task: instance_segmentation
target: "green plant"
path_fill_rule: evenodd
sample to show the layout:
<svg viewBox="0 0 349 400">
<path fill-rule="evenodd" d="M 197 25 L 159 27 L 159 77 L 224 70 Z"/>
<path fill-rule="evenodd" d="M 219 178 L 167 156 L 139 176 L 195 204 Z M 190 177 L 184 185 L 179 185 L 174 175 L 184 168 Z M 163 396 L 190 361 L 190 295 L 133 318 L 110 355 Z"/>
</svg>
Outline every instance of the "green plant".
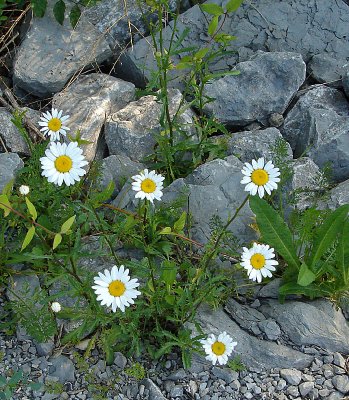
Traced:
<svg viewBox="0 0 349 400">
<path fill-rule="evenodd" d="M 241 357 L 238 355 L 237 354 L 234 358 L 228 361 L 227 366 L 233 371 L 237 372 L 246 370 L 246 368 L 242 362 L 241 361 Z"/>
<path fill-rule="evenodd" d="M 0 375 L 0 399 L 10 400 L 12 397 L 13 392 L 21 385 L 24 386 L 29 386 L 33 390 L 39 390 L 42 385 L 38 383 L 29 382 L 27 377 L 24 375 L 22 370 L 18 370 L 8 377 Z"/>
<path fill-rule="evenodd" d="M 136 362 L 130 367 L 125 369 L 125 373 L 129 376 L 139 381 L 145 378 L 146 374 L 146 371 L 142 364 L 138 363 L 140 362 Z"/>
</svg>

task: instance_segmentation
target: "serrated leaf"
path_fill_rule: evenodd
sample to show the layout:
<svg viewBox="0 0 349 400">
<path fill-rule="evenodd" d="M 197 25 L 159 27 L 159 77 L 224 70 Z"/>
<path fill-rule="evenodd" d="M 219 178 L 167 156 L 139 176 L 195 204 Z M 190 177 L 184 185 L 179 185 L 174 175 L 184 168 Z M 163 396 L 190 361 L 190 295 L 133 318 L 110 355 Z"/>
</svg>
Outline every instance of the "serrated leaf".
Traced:
<svg viewBox="0 0 349 400">
<path fill-rule="evenodd" d="M 336 257 L 337 266 L 340 271 L 344 282 L 347 287 L 349 281 L 349 248 L 348 244 L 349 232 L 349 220 L 346 220 L 343 227 L 337 248 Z"/>
<path fill-rule="evenodd" d="M 251 196 L 249 199 L 249 203 L 252 210 L 256 216 L 256 220 L 264 241 L 271 246 L 274 247 L 278 254 L 280 254 L 288 264 L 290 266 L 296 269 L 299 269 L 299 260 L 296 254 L 292 239 L 292 235 L 287 225 L 280 216 L 265 200 L 261 199 L 257 196 Z"/>
<path fill-rule="evenodd" d="M 45 13 L 47 6 L 47 0 L 31 0 L 31 5 L 33 10 L 34 16 L 39 17 L 43 17 Z"/>
<path fill-rule="evenodd" d="M 31 226 L 28 230 L 23 242 L 21 249 L 22 252 L 28 245 L 29 245 L 33 238 L 35 233 L 35 226 Z"/>
<path fill-rule="evenodd" d="M 62 234 L 66 234 L 69 230 L 73 224 L 75 220 L 76 216 L 77 215 L 75 215 L 71 217 L 62 224 L 60 232 Z"/>
<path fill-rule="evenodd" d="M 208 28 L 208 34 L 212 36 L 215 32 L 218 26 L 219 18 L 218 16 L 214 16 L 210 22 Z"/>
<path fill-rule="evenodd" d="M 216 4 L 212 4 L 214 3 L 210 4 L 201 4 L 200 6 L 201 10 L 211 15 L 218 16 L 219 16 L 225 13 L 222 7 Z"/>
<path fill-rule="evenodd" d="M 178 233 L 182 231 L 183 231 L 186 221 L 187 212 L 183 211 L 180 217 L 174 224 L 173 230 Z"/>
<path fill-rule="evenodd" d="M 62 235 L 59 233 L 57 233 L 54 238 L 53 244 L 52 248 L 55 249 L 56 249 L 59 244 L 61 243 L 62 239 Z"/>
<path fill-rule="evenodd" d="M 29 212 L 31 215 L 33 220 L 35 221 L 37 217 L 37 212 L 35 207 L 28 198 L 29 197 L 25 197 L 25 199 Z"/>
<path fill-rule="evenodd" d="M 63 25 L 65 12 L 66 7 L 64 1 L 62 0 L 58 0 L 55 4 L 53 8 L 53 13 L 57 21 L 60 25 Z"/>
<path fill-rule="evenodd" d="M 303 263 L 300 268 L 298 275 L 297 284 L 301 286 L 309 286 L 316 278 L 316 276 L 313 271 L 310 270 L 308 266 L 304 263 Z"/>
<path fill-rule="evenodd" d="M 226 11 L 229 12 L 233 12 L 237 10 L 241 5 L 243 2 L 243 0 L 230 0 L 226 5 Z"/>
<path fill-rule="evenodd" d="M 342 225 L 347 217 L 349 210 L 349 204 L 345 204 L 334 211 L 329 215 L 327 217 L 319 227 L 315 229 L 314 237 L 315 237 L 313 244 L 311 253 L 309 258 L 308 265 L 312 268 L 316 263 L 333 243 L 342 229 Z"/>
<path fill-rule="evenodd" d="M 69 16 L 70 22 L 72 27 L 75 28 L 75 27 L 79 20 L 81 13 L 81 11 L 78 5 L 74 5 L 71 10 Z"/>
<path fill-rule="evenodd" d="M 11 211 L 11 205 L 8 199 L 8 196 L 4 194 L 0 195 L 0 209 L 3 209 L 4 211 L 4 217 L 8 216 Z"/>
</svg>

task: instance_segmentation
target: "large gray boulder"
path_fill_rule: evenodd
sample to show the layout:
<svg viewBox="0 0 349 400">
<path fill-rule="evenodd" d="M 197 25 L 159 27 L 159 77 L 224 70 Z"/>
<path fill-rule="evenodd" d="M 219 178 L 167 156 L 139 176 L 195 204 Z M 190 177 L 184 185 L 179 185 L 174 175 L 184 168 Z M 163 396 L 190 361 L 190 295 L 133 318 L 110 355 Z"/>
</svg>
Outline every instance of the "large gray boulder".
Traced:
<svg viewBox="0 0 349 400">
<path fill-rule="evenodd" d="M 251 162 L 252 159 L 256 159 L 263 157 L 267 160 L 272 160 L 275 158 L 275 154 L 274 150 L 276 145 L 281 141 L 283 141 L 287 150 L 287 158 L 292 160 L 292 150 L 290 146 L 283 138 L 280 132 L 277 128 L 271 127 L 265 129 L 239 132 L 233 133 L 228 142 L 228 149 L 227 154 L 230 155 L 232 154 L 239 158 L 242 162 Z"/>
<path fill-rule="evenodd" d="M 128 157 L 133 160 L 139 161 L 154 152 L 154 147 L 156 143 L 156 136 L 160 135 L 162 128 L 159 121 L 161 117 L 162 104 L 157 100 L 156 96 L 149 95 L 140 98 L 140 99 L 129 104 L 124 108 L 109 116 L 105 125 L 105 136 L 110 154 L 123 155 Z M 196 137 L 193 128 L 193 118 L 194 114 L 189 108 L 177 116 L 177 123 L 181 125 L 186 135 L 190 135 L 194 141 Z M 169 90 L 169 112 L 172 119 L 177 112 L 179 107 L 183 107 L 183 101 L 182 94 L 176 89 Z M 180 133 L 175 132 L 175 140 L 180 141 L 182 137 Z"/>
<path fill-rule="evenodd" d="M 210 82 L 205 86 L 204 95 L 216 99 L 205 106 L 205 111 L 215 116 L 220 122 L 230 125 L 246 125 L 254 121 L 266 122 L 272 113 L 283 114 L 289 103 L 305 79 L 306 67 L 301 56 L 293 53 L 267 53 L 259 52 L 252 60 L 240 63 L 235 68 L 241 72 L 236 76 L 226 76 L 220 79 Z"/>
<path fill-rule="evenodd" d="M 349 179 L 339 184 L 328 192 L 325 198 L 320 204 L 320 208 L 328 208 L 332 210 L 334 210 L 339 207 L 345 204 L 349 204 Z"/>
<path fill-rule="evenodd" d="M 260 368 L 264 369 L 277 368 L 294 368 L 303 369 L 311 364 L 313 357 L 310 356 L 288 347 L 260 339 L 250 335 L 244 330 L 240 328 L 238 324 L 234 321 L 220 308 L 214 311 L 205 306 L 199 308 L 197 315 L 197 319 L 205 333 L 208 334 L 212 333 L 217 335 L 225 331 L 237 342 L 236 353 L 240 355 L 243 363 L 247 368 Z"/>
<path fill-rule="evenodd" d="M 313 56 L 308 65 L 308 72 L 317 82 L 322 83 L 326 83 L 334 87 L 342 87 L 342 78 L 349 69 L 349 65 L 347 59 L 337 59 L 330 55 L 325 53 L 323 54 L 318 54 Z"/>
<path fill-rule="evenodd" d="M 284 304 L 280 304 L 277 300 L 269 300 L 258 309 L 265 315 L 274 318 L 280 326 L 283 331 L 288 334 L 289 340 L 297 345 L 313 345 L 318 346 L 330 352 L 340 352 L 345 354 L 349 354 L 349 327 L 341 311 L 336 309 L 335 305 L 326 300 L 318 300 L 308 303 L 296 301 L 289 301 Z"/>
<path fill-rule="evenodd" d="M 69 134 L 74 135 L 77 130 L 81 131 L 81 138 L 92 143 L 81 146 L 84 148 L 84 155 L 88 161 L 92 161 L 96 153 L 99 137 L 106 119 L 110 114 L 117 111 L 126 106 L 129 102 L 133 100 L 135 95 L 135 88 L 133 84 L 111 76 L 104 74 L 93 73 L 88 75 L 80 76 L 75 82 L 62 92 L 55 95 L 53 99 L 53 106 L 64 111 L 64 113 L 70 115 L 69 124 L 70 129 Z"/>
<path fill-rule="evenodd" d="M 27 155 L 29 154 L 29 149 L 28 145 L 18 129 L 11 120 L 13 117 L 11 113 L 4 108 L 2 106 L 0 109 L 0 135 L 5 145 L 7 150 L 16 153 L 21 153 Z"/>
<path fill-rule="evenodd" d="M 260 0 L 256 6 L 252 6 L 249 2 L 244 2 L 237 12 L 232 14 L 226 18 L 223 28 L 224 31 L 237 36 L 237 40 L 232 43 L 232 49 L 244 49 L 244 54 L 250 54 L 258 50 L 277 52 L 286 51 L 300 53 L 306 62 L 315 54 L 324 53 L 331 55 L 334 59 L 348 59 L 349 49 L 349 43 L 347 39 L 347 28 L 349 24 L 349 6 L 342 1 L 334 0 L 315 0 L 310 2 L 306 0 Z M 122 60 L 121 70 L 139 83 L 144 82 L 144 77 L 150 78 L 152 70 L 157 70 L 150 38 L 143 38 L 130 49 Z M 207 35 L 207 23 L 210 19 L 201 12 L 199 6 L 194 6 L 180 16 L 174 37 L 178 38 L 187 27 L 191 30 L 180 46 L 184 48 L 192 46 L 205 47 L 210 39 Z M 224 70 L 229 69 L 236 63 L 237 55 L 233 55 L 222 62 L 212 65 L 213 70 L 220 69 Z M 170 23 L 164 33 L 164 42 L 166 46 L 172 33 L 174 23 Z M 171 70 L 171 78 L 183 75 L 183 71 Z M 208 0 L 207 3 L 225 4 L 227 0 Z M 175 65 L 180 59 L 179 55 L 172 58 Z M 178 85 L 178 80 L 173 80 L 170 85 Z M 241 60 L 246 60 L 245 55 Z"/>
<path fill-rule="evenodd" d="M 288 114 L 282 129 L 282 133 L 293 149 L 295 157 L 299 157 L 305 153 L 321 168 L 329 162 L 332 167 L 333 175 L 335 180 L 339 182 L 349 178 L 349 120 L 348 116 L 349 110 L 349 104 L 342 93 L 338 90 L 322 86 L 315 86 L 300 97 L 295 105 Z"/>
<path fill-rule="evenodd" d="M 16 173 L 19 169 L 23 168 L 24 164 L 20 157 L 15 153 L 0 153 L 0 194 L 4 188 L 11 180 L 15 179 Z"/>
<path fill-rule="evenodd" d="M 349 71 L 345 73 L 342 79 L 342 84 L 346 95 L 349 99 Z"/>
<path fill-rule="evenodd" d="M 13 84 L 39 97 L 51 96 L 62 89 L 73 75 L 94 63 L 101 63 L 113 54 L 103 35 L 89 22 L 81 18 L 74 30 L 70 25 L 69 19 L 65 19 L 63 27 L 52 17 L 52 11 L 49 9 L 43 18 L 32 18 L 30 29 L 18 50 L 13 69 Z"/>
</svg>

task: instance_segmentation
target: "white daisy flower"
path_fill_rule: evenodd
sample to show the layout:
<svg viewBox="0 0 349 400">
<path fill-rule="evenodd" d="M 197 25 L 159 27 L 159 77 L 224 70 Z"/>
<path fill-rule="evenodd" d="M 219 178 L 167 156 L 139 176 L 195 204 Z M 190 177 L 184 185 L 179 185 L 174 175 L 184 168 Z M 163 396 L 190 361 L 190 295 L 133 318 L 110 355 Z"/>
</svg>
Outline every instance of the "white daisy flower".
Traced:
<svg viewBox="0 0 349 400">
<path fill-rule="evenodd" d="M 57 313 L 61 311 L 61 306 L 59 302 L 54 302 L 51 304 L 51 308 L 53 312 Z"/>
<path fill-rule="evenodd" d="M 228 362 L 228 358 L 236 346 L 238 342 L 234 342 L 230 335 L 224 332 L 219 335 L 217 339 L 214 334 L 210 334 L 207 338 L 200 341 L 207 355 L 206 358 L 207 360 L 212 362 L 214 366 L 218 360 L 219 365 L 223 365 Z"/>
<path fill-rule="evenodd" d="M 53 107 L 51 112 L 47 111 L 40 119 L 39 124 L 42 128 L 40 129 L 45 135 L 49 135 L 51 141 L 57 141 L 60 139 L 60 135 L 66 136 L 66 131 L 71 129 L 64 125 L 70 117 L 70 115 L 62 116 L 63 110 L 59 111 Z"/>
<path fill-rule="evenodd" d="M 138 175 L 132 176 L 132 178 L 135 182 L 132 183 L 132 189 L 137 192 L 135 196 L 136 198 L 147 199 L 153 203 L 153 199 L 161 200 L 163 193 L 162 193 L 164 177 L 162 175 L 158 174 L 154 171 L 148 172 L 148 169 L 143 169 L 145 170 Z"/>
<path fill-rule="evenodd" d="M 19 191 L 21 195 L 25 196 L 29 194 L 30 190 L 29 186 L 25 185 L 21 185 L 19 188 Z"/>
<path fill-rule="evenodd" d="M 280 182 L 280 175 L 279 168 L 275 168 L 271 160 L 265 163 L 264 158 L 259 158 L 258 161 L 252 159 L 252 165 L 246 162 L 244 167 L 241 171 L 244 176 L 245 177 L 241 180 L 241 184 L 246 184 L 245 191 L 249 191 L 251 195 L 256 195 L 257 191 L 261 199 L 266 191 L 270 196 L 272 190 L 277 189 L 277 182 Z"/>
<path fill-rule="evenodd" d="M 242 262 L 240 263 L 247 271 L 248 275 L 251 280 L 261 282 L 263 277 L 272 277 L 272 271 L 276 271 L 275 266 L 279 264 L 275 259 L 274 248 L 270 248 L 269 245 L 261 244 L 254 243 L 252 248 L 250 250 L 243 246 Z"/>
<path fill-rule="evenodd" d="M 103 273 L 99 272 L 99 276 L 94 278 L 95 285 L 92 287 L 96 293 L 98 302 L 100 300 L 102 305 L 111 306 L 113 311 L 115 313 L 118 307 L 123 313 L 126 307 L 134 303 L 134 299 L 142 293 L 135 289 L 140 285 L 137 279 L 130 279 L 128 268 L 125 270 L 122 264 L 119 269 L 115 264 L 110 272 L 107 268 Z"/>
<path fill-rule="evenodd" d="M 88 164 L 82 153 L 82 149 L 78 147 L 77 142 L 72 142 L 67 145 L 66 143 L 52 142 L 45 151 L 46 157 L 41 157 L 40 159 L 42 166 L 42 175 L 48 178 L 48 181 L 60 186 L 62 186 L 63 180 L 68 187 L 76 182 L 74 181 L 80 181 L 81 176 L 85 175 L 86 171 L 82 167 Z"/>
</svg>

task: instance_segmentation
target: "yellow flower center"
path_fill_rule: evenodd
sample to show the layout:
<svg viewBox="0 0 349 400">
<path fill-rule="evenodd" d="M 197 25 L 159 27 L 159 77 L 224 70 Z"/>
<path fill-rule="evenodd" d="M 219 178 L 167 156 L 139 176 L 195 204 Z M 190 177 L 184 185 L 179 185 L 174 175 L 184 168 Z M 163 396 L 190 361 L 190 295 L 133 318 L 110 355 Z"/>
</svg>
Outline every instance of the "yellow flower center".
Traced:
<svg viewBox="0 0 349 400">
<path fill-rule="evenodd" d="M 146 179 L 144 179 L 141 184 L 141 190 L 146 193 L 153 193 L 156 189 L 156 185 L 154 181 L 148 178 Z"/>
<path fill-rule="evenodd" d="M 119 280 L 115 280 L 110 283 L 108 288 L 109 290 L 110 295 L 114 296 L 115 297 L 120 297 L 126 290 L 125 284 Z"/>
<path fill-rule="evenodd" d="M 211 345 L 211 348 L 214 354 L 218 356 L 224 354 L 226 347 L 224 343 L 217 341 Z"/>
<path fill-rule="evenodd" d="M 267 172 L 263 169 L 257 169 L 252 172 L 251 177 L 252 182 L 259 186 L 265 185 L 269 180 L 269 176 Z"/>
<path fill-rule="evenodd" d="M 71 170 L 73 164 L 72 159 L 68 156 L 64 155 L 60 155 L 62 156 L 57 157 L 54 163 L 55 167 L 58 172 L 63 173 L 67 172 Z"/>
<path fill-rule="evenodd" d="M 251 256 L 250 262 L 253 268 L 259 270 L 263 268 L 265 264 L 265 258 L 262 254 L 258 253 L 255 254 Z"/>
<path fill-rule="evenodd" d="M 59 131 L 62 125 L 61 120 L 57 118 L 52 118 L 48 123 L 48 128 L 52 131 L 56 132 Z"/>
</svg>

